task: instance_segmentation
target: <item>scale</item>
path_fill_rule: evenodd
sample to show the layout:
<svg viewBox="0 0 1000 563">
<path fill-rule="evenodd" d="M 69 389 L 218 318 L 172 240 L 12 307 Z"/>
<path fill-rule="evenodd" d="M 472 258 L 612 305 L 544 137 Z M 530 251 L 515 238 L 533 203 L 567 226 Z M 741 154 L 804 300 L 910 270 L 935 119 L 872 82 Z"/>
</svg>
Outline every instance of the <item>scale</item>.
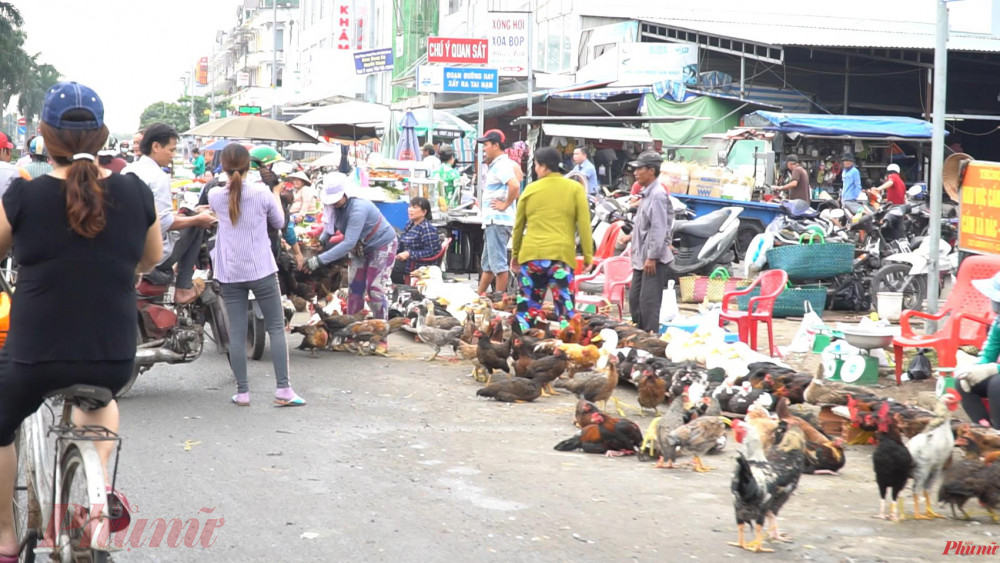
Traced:
<svg viewBox="0 0 1000 563">
<path fill-rule="evenodd" d="M 892 329 L 875 328 L 865 329 L 852 328 L 842 330 L 845 339 L 854 349 L 832 345 L 824 354 L 823 369 L 828 378 L 832 380 L 861 385 L 878 385 L 879 367 L 879 360 L 871 355 L 869 350 L 885 348 L 890 345 L 895 334 Z"/>
</svg>

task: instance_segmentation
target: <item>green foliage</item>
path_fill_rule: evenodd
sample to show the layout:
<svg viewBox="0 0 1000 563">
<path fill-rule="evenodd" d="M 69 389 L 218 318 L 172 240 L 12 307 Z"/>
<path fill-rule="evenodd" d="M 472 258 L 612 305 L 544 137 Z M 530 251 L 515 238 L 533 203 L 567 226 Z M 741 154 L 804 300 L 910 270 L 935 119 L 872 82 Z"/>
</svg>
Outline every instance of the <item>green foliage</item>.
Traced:
<svg viewBox="0 0 1000 563">
<path fill-rule="evenodd" d="M 39 54 L 29 55 L 23 48 L 25 35 L 21 28 L 23 21 L 20 14 L 11 2 L 0 2 L 0 53 L 4 53 L 0 60 L 0 110 L 4 109 L 15 94 L 21 96 L 18 106 L 18 111 L 30 120 L 40 113 L 46 90 L 59 79 L 59 72 L 51 65 L 38 62 Z"/>
<path fill-rule="evenodd" d="M 190 129 L 190 97 L 180 97 L 176 103 L 158 102 L 146 107 L 140 116 L 139 128 L 144 128 L 156 122 L 163 122 L 175 128 L 178 132 L 182 133 Z M 196 96 L 194 98 L 196 125 L 204 124 L 210 119 L 207 112 L 210 108 L 210 102 L 206 97 Z"/>
</svg>

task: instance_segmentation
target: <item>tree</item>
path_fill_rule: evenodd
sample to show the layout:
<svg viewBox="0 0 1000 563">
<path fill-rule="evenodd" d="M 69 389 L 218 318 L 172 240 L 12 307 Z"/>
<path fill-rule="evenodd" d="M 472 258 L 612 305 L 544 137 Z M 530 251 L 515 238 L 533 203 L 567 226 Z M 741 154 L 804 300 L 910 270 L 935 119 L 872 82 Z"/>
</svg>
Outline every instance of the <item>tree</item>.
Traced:
<svg viewBox="0 0 1000 563">
<path fill-rule="evenodd" d="M 140 116 L 139 128 L 144 128 L 156 122 L 162 122 L 171 126 L 179 132 L 190 130 L 190 102 L 188 97 L 181 97 L 177 103 L 158 102 L 146 107 Z M 194 96 L 196 125 L 208 122 L 209 116 L 206 112 L 210 106 L 209 102 L 204 97 Z"/>
<path fill-rule="evenodd" d="M 0 112 L 6 107 L 11 97 L 21 92 L 32 68 L 32 60 L 23 49 L 24 35 L 20 28 L 23 22 L 19 12 L 10 2 L 0 2 L 0 51 L 4 54 L 0 59 Z"/>
<path fill-rule="evenodd" d="M 45 63 L 36 65 L 26 81 L 25 88 L 21 91 L 18 103 L 18 111 L 30 122 L 41 112 L 47 90 L 59 81 L 60 74 L 54 66 Z"/>
</svg>

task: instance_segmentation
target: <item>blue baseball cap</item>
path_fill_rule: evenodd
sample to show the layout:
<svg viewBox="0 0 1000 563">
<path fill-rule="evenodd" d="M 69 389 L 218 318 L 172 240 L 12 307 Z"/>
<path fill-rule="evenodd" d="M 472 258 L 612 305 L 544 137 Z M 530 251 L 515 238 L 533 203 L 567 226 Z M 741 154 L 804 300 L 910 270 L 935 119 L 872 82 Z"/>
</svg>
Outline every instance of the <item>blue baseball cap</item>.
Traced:
<svg viewBox="0 0 1000 563">
<path fill-rule="evenodd" d="M 42 121 L 55 128 L 60 129 L 89 130 L 103 127 L 104 108 L 102 101 L 94 90 L 84 85 L 74 82 L 63 81 L 56 84 L 48 90 L 44 102 L 41 117 Z M 92 119 L 81 119 L 75 116 L 71 119 L 65 119 L 66 114 L 75 110 L 81 110 L 90 114 Z"/>
</svg>

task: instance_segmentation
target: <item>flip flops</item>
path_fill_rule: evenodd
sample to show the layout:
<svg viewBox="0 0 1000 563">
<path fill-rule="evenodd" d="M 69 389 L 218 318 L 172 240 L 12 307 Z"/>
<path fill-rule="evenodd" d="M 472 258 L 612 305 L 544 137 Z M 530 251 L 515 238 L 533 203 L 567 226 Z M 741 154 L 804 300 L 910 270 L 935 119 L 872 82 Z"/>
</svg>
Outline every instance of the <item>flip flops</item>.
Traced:
<svg viewBox="0 0 1000 563">
<path fill-rule="evenodd" d="M 274 404 L 280 406 L 302 406 L 306 405 L 306 401 L 300 397 L 289 387 L 289 388 L 278 389 L 275 394 L 274 400 Z"/>
</svg>

